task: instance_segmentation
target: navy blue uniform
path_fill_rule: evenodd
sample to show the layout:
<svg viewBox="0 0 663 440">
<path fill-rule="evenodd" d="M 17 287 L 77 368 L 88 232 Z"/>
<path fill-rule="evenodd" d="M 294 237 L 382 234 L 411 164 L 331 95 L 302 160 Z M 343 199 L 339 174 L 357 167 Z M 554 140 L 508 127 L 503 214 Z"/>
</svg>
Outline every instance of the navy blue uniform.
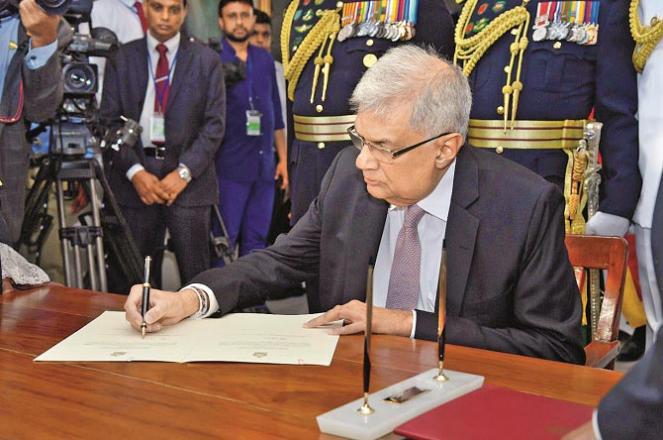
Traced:
<svg viewBox="0 0 663 440">
<path fill-rule="evenodd" d="M 364 64 L 364 58 L 371 53 L 380 58 L 389 48 L 404 42 L 394 42 L 385 39 L 366 37 L 354 37 L 341 42 L 335 41 L 331 55 L 334 59 L 331 69 L 326 101 L 320 102 L 320 91 L 314 102 L 310 103 L 311 91 L 315 68 L 313 56 L 307 63 L 298 82 L 288 119 L 294 114 L 300 116 L 323 117 L 354 114 L 348 103 L 352 92 L 367 68 Z M 349 145 L 349 141 L 319 143 L 297 140 L 294 136 L 294 129 L 289 125 L 289 173 L 292 203 L 292 219 L 293 225 L 307 210 L 309 205 L 319 192 L 321 180 L 336 155 L 340 150 Z M 446 57 L 451 58 L 453 51 L 453 24 L 450 14 L 441 0 L 420 0 L 417 17 L 416 34 L 411 42 L 431 46 Z M 336 9 L 337 0 L 324 0 L 319 9 Z M 292 55 L 296 37 L 294 27 L 291 33 L 289 48 Z M 322 74 L 318 82 L 322 85 Z"/>
<path fill-rule="evenodd" d="M 636 75 L 631 60 L 634 45 L 628 29 L 628 0 L 600 0 L 598 43 L 594 45 L 581 45 L 569 42 L 533 41 L 532 26 L 536 17 L 538 0 L 531 0 L 527 6 L 532 18 L 528 34 L 529 44 L 525 52 L 521 80 L 524 86 L 519 102 L 517 120 L 575 120 L 587 118 L 594 107 L 596 119 L 604 124 L 601 135 L 602 175 L 599 210 L 631 220 L 640 192 L 641 180 L 638 168 L 638 144 Z M 509 64 L 509 45 L 514 41 L 512 33 L 506 32 L 482 57 L 469 77 L 474 99 L 471 114 L 473 119 L 500 120 L 504 117 L 496 112 L 503 103 L 502 87 L 505 83 L 504 67 Z M 503 155 L 529 168 L 562 188 L 567 164 L 567 155 L 562 150 L 509 150 L 506 144 Z M 521 0 L 507 0 L 505 11 L 522 4 Z M 492 0 L 484 2 L 492 5 L 497 2 Z"/>
</svg>

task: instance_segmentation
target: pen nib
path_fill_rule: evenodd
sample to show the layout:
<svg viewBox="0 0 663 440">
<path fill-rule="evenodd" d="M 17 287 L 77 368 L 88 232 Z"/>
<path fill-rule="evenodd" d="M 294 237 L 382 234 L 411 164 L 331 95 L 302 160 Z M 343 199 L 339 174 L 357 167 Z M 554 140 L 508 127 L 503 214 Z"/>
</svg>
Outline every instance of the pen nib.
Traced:
<svg viewBox="0 0 663 440">
<path fill-rule="evenodd" d="M 146 333 L 146 325 L 147 324 L 143 323 L 141 325 L 141 334 L 142 338 L 144 338 Z"/>
</svg>

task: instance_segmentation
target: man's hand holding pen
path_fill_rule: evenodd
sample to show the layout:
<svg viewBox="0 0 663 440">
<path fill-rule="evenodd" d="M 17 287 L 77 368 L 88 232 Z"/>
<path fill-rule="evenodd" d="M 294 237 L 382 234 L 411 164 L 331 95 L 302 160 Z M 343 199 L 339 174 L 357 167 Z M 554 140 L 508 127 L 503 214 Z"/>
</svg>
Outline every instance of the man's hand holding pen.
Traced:
<svg viewBox="0 0 663 440">
<path fill-rule="evenodd" d="M 188 289 L 178 292 L 171 292 L 155 289 L 150 289 L 149 308 L 144 318 L 147 325 L 146 329 L 148 333 L 159 331 L 163 326 L 172 325 L 192 315 L 198 311 L 199 307 L 199 302 L 197 294 L 192 290 Z M 143 320 L 141 313 L 143 284 L 136 284 L 131 289 L 124 307 L 126 319 L 132 326 L 135 330 L 140 331 Z"/>
</svg>

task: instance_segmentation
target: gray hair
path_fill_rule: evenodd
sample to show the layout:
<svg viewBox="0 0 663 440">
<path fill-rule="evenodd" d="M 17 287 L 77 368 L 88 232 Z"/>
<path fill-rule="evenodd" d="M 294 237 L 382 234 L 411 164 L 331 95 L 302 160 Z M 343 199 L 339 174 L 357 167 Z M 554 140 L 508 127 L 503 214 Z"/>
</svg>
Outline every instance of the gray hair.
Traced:
<svg viewBox="0 0 663 440">
<path fill-rule="evenodd" d="M 391 49 L 375 64 L 367 70 L 353 92 L 350 103 L 356 112 L 372 112 L 379 116 L 385 116 L 395 109 L 409 106 L 412 110 L 409 123 L 412 128 L 429 136 L 434 136 L 444 132 L 458 132 L 466 137 L 472 100 L 471 92 L 467 79 L 459 68 L 443 58 L 432 49 L 424 49 L 408 43 Z"/>
</svg>

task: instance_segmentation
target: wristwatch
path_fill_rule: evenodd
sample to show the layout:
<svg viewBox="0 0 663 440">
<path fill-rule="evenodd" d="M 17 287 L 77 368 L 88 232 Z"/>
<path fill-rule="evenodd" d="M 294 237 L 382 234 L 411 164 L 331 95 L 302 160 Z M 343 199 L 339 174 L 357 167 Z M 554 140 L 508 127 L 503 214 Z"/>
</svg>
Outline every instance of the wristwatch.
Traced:
<svg viewBox="0 0 663 440">
<path fill-rule="evenodd" d="M 184 181 L 189 184 L 192 179 L 191 173 L 189 168 L 185 165 L 180 163 L 177 169 L 180 178 L 184 180 Z"/>
</svg>

